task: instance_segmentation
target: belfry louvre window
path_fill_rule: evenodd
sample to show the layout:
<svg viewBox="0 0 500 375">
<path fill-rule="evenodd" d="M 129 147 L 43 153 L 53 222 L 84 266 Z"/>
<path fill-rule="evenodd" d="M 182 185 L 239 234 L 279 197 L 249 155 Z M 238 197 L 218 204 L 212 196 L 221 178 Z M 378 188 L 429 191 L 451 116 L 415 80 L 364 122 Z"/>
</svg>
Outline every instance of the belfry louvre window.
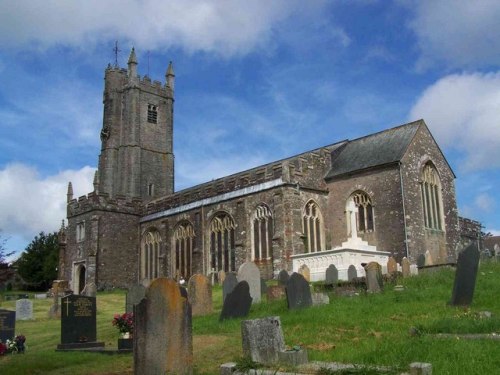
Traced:
<svg viewBox="0 0 500 375">
<path fill-rule="evenodd" d="M 358 232 L 365 232 L 374 230 L 374 219 L 373 208 L 370 196 L 366 193 L 362 191 L 356 191 L 351 197 L 356 206 L 358 210 L 357 215 L 357 228 Z"/>
<path fill-rule="evenodd" d="M 146 233 L 143 237 L 141 249 L 141 279 L 146 279 L 151 280 L 155 278 L 159 277 L 159 261 L 160 249 L 161 237 L 158 231 L 152 230 Z"/>
<path fill-rule="evenodd" d="M 421 191 L 423 208 L 424 224 L 426 228 L 441 230 L 443 229 L 442 222 L 442 216 L 441 212 L 442 208 L 441 187 L 439 176 L 433 164 L 429 162 L 424 167 L 422 171 L 422 176 Z"/>
<path fill-rule="evenodd" d="M 156 124 L 157 122 L 157 115 L 158 117 L 157 106 L 155 105 L 149 104 L 148 107 L 147 120 L 149 123 L 153 123 Z"/>
<path fill-rule="evenodd" d="M 305 239 L 306 252 L 315 252 L 323 250 L 323 239 L 322 226 L 323 228 L 322 217 L 318 205 L 313 201 L 309 201 L 305 206 L 303 213 L 303 232 Z"/>
<path fill-rule="evenodd" d="M 252 225 L 253 231 L 253 254 L 254 260 L 264 260 L 272 257 L 272 239 L 274 231 L 273 226 L 273 220 L 272 213 L 269 207 L 261 203 L 256 209 L 253 215 Z"/>
<path fill-rule="evenodd" d="M 178 225 L 174 231 L 174 257 L 173 261 L 174 269 L 174 276 L 178 279 L 182 277 L 188 280 L 192 273 L 192 256 L 195 238 L 195 233 L 192 225 L 188 222 L 183 222 Z"/>
<path fill-rule="evenodd" d="M 210 225 L 210 265 L 212 270 L 217 271 L 223 270 L 226 272 L 235 271 L 235 247 L 234 232 L 235 226 L 234 221 L 231 216 L 226 213 L 220 212 L 214 217 Z"/>
</svg>

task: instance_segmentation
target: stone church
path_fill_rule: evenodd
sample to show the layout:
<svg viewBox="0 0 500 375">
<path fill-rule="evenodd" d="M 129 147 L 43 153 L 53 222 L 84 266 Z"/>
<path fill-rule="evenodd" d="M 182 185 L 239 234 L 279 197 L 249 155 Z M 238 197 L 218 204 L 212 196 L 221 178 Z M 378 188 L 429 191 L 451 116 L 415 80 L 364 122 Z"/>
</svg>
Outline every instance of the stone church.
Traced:
<svg viewBox="0 0 500 375">
<path fill-rule="evenodd" d="M 354 224 L 358 236 L 379 251 L 387 252 L 400 261 L 404 256 L 414 263 L 419 255 L 426 254 L 427 264 L 444 263 L 455 256 L 460 241 L 453 172 L 423 119 L 352 140 L 345 140 L 179 191 L 174 191 L 173 118 L 175 77 L 172 63 L 168 66 L 164 83 L 138 76 L 136 55 L 132 48 L 127 69 L 109 65 L 105 71 L 103 128 L 100 135 L 102 144 L 92 193 L 74 198 L 70 181 L 67 196 L 67 226 L 62 228 L 59 278 L 69 280 L 75 293 L 79 293 L 86 283 L 94 282 L 99 289 L 123 288 L 161 276 L 186 278 L 195 273 L 215 276 L 218 270 L 235 271 L 246 260 L 255 261 L 265 279 L 273 278 L 282 269 L 291 270 L 293 255 L 324 252 L 339 246 L 348 239 Z M 355 207 L 355 221 L 349 220 L 347 206 Z"/>
</svg>

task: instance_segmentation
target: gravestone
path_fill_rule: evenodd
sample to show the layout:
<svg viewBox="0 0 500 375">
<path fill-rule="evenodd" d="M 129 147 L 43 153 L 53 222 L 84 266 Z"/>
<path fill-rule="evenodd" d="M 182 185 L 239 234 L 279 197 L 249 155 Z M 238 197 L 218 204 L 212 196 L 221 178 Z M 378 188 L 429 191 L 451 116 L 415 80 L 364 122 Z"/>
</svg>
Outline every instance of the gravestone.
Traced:
<svg viewBox="0 0 500 375">
<path fill-rule="evenodd" d="M 348 268 L 347 273 L 347 277 L 349 282 L 351 282 L 357 278 L 357 271 L 355 266 L 354 265 L 350 265 Z"/>
<path fill-rule="evenodd" d="M 260 302 L 261 298 L 260 270 L 258 268 L 255 263 L 247 261 L 240 266 L 238 270 L 237 278 L 238 282 L 247 281 L 250 289 L 250 295 L 252 298 L 252 303 Z"/>
<path fill-rule="evenodd" d="M 417 267 L 419 267 L 420 268 L 425 266 L 426 264 L 426 258 L 424 254 L 419 254 L 421 255 L 418 255 L 416 263 L 417 263 Z"/>
<path fill-rule="evenodd" d="M 238 283 L 237 277 L 236 277 L 235 273 L 231 272 L 228 272 L 222 285 L 223 297 L 223 301 L 224 301 L 227 295 L 232 292 Z"/>
<path fill-rule="evenodd" d="M 331 264 L 330 264 L 325 273 L 325 284 L 328 285 L 336 285 L 338 281 L 338 271 L 335 265 Z"/>
<path fill-rule="evenodd" d="M 262 296 L 267 294 L 267 290 L 268 286 L 267 287 L 266 279 L 265 281 L 262 277 L 260 280 L 261 292 L 261 298 Z"/>
<path fill-rule="evenodd" d="M 96 297 L 97 289 L 97 287 L 95 283 L 91 281 L 92 282 L 87 283 L 83 289 L 81 293 L 81 295 L 87 296 L 90 297 Z"/>
<path fill-rule="evenodd" d="M 365 266 L 366 278 L 367 291 L 373 293 L 377 293 L 381 291 L 383 287 L 381 265 L 376 262 L 370 262 Z"/>
<path fill-rule="evenodd" d="M 145 296 L 146 288 L 141 284 L 134 284 L 128 291 L 126 295 L 126 302 L 125 311 L 128 313 L 133 313 L 133 309 L 134 305 L 138 304 Z"/>
<path fill-rule="evenodd" d="M 191 374 L 193 361 L 192 328 L 191 308 L 186 298 L 182 297 L 179 286 L 174 280 L 165 278 L 157 278 L 152 281 L 145 294 L 145 298 L 134 308 L 135 323 L 133 339 L 134 343 L 134 375 L 146 374 L 150 375 L 177 374 Z"/>
<path fill-rule="evenodd" d="M 477 244 L 475 241 L 465 248 L 458 256 L 455 277 L 451 300 L 449 304 L 457 306 L 469 306 L 472 302 L 475 286 L 479 260 L 479 249 Z"/>
<path fill-rule="evenodd" d="M 47 297 L 47 293 L 40 293 L 38 294 L 34 294 L 34 298 L 37 299 L 46 299 Z"/>
<path fill-rule="evenodd" d="M 226 274 L 224 270 L 220 270 L 218 273 L 217 282 L 218 280 L 219 285 L 222 285 L 226 277 Z"/>
<path fill-rule="evenodd" d="M 286 293 L 288 305 L 288 309 L 295 309 L 309 307 L 312 305 L 312 299 L 309 284 L 301 274 L 294 272 L 291 276 L 287 283 L 286 289 Z"/>
<path fill-rule="evenodd" d="M 298 270 L 298 273 L 302 275 L 307 282 L 310 282 L 310 270 L 308 266 L 304 264 L 300 266 Z"/>
<path fill-rule="evenodd" d="M 402 269 L 402 273 L 403 277 L 408 277 L 411 275 L 410 270 L 410 263 L 408 259 L 409 258 L 404 257 L 402 260 L 401 265 Z"/>
<path fill-rule="evenodd" d="M 61 299 L 61 344 L 57 345 L 57 350 L 65 350 L 91 348 L 103 348 L 105 343 L 96 341 L 96 298 L 79 295 L 69 295 Z"/>
<path fill-rule="evenodd" d="M 276 300 L 283 299 L 285 296 L 285 287 L 280 285 L 272 285 L 267 288 L 267 300 L 268 302 Z"/>
<path fill-rule="evenodd" d="M 323 305 L 331 303 L 330 302 L 329 296 L 325 293 L 317 292 L 311 294 L 312 301 L 312 305 L 315 306 Z"/>
<path fill-rule="evenodd" d="M 12 340 L 15 336 L 15 330 L 16 312 L 8 310 L 0 309 L 0 339 L 4 344 L 8 340 Z"/>
<path fill-rule="evenodd" d="M 285 270 L 281 270 L 278 275 L 278 283 L 279 285 L 286 286 L 287 283 L 290 277 L 289 272 Z"/>
<path fill-rule="evenodd" d="M 222 321 L 226 319 L 240 317 L 244 317 L 248 315 L 252 302 L 252 298 L 250 295 L 250 289 L 247 281 L 240 281 L 233 290 L 232 292 L 227 295 L 224 301 L 222 310 L 218 321 Z"/>
<path fill-rule="evenodd" d="M 186 288 L 180 285 L 179 288 L 179 292 L 180 290 L 181 297 L 185 298 L 187 301 L 188 297 L 188 292 Z"/>
<path fill-rule="evenodd" d="M 33 302 L 28 299 L 20 299 L 16 301 L 16 320 L 32 320 L 33 318 Z"/>
<path fill-rule="evenodd" d="M 192 311 L 192 316 L 201 316 L 206 315 L 212 312 L 212 288 L 209 278 L 201 274 L 195 274 L 189 279 L 188 286 L 188 300 L 191 305 Z"/>
<path fill-rule="evenodd" d="M 392 275 L 396 273 L 397 271 L 397 263 L 395 259 L 391 256 L 392 257 L 389 257 L 387 264 L 387 273 L 390 275 Z"/>
<path fill-rule="evenodd" d="M 277 363 L 279 359 L 278 353 L 285 350 L 284 338 L 279 316 L 273 316 L 260 319 L 241 321 L 242 346 L 244 357 L 250 358 L 255 362 L 267 365 Z"/>
</svg>

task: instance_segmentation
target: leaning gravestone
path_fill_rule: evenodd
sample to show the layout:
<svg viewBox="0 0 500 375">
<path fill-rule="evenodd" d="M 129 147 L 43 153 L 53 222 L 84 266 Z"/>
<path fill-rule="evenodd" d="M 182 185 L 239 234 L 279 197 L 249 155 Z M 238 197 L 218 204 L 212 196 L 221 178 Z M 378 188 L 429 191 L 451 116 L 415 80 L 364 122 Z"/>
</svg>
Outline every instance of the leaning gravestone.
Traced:
<svg viewBox="0 0 500 375">
<path fill-rule="evenodd" d="M 278 353 L 285 350 L 284 338 L 281 326 L 280 318 L 276 316 L 259 319 L 242 321 L 241 324 L 243 355 L 258 363 L 269 365 L 276 363 L 279 359 Z"/>
<path fill-rule="evenodd" d="M 325 273 L 325 284 L 328 285 L 333 285 L 337 284 L 338 280 L 338 271 L 335 265 L 331 264 L 330 264 Z"/>
<path fill-rule="evenodd" d="M 201 316 L 209 314 L 212 312 L 212 289 L 211 284 L 208 278 L 201 274 L 195 274 L 189 279 L 188 286 L 188 301 L 190 302 L 192 309 L 192 316 Z"/>
<path fill-rule="evenodd" d="M 133 313 L 133 309 L 134 305 L 138 304 L 145 296 L 146 288 L 141 284 L 136 284 L 131 287 L 128 291 L 126 295 L 126 302 L 125 311 L 129 313 Z"/>
<path fill-rule="evenodd" d="M 410 268 L 410 263 L 408 259 L 409 258 L 404 257 L 401 262 L 402 272 L 403 277 L 408 277 L 411 275 Z"/>
<path fill-rule="evenodd" d="M 391 256 L 392 257 L 389 257 L 387 264 L 387 273 L 390 275 L 392 275 L 396 273 L 397 271 L 397 263 L 395 259 Z"/>
<path fill-rule="evenodd" d="M 222 285 L 223 297 L 223 301 L 225 300 L 228 294 L 232 292 L 238 283 L 237 277 L 236 277 L 235 273 L 231 272 L 228 272 Z"/>
<path fill-rule="evenodd" d="M 348 268 L 347 273 L 348 281 L 351 282 L 355 279 L 357 278 L 357 271 L 355 266 L 354 265 L 350 265 Z"/>
<path fill-rule="evenodd" d="M 16 301 L 16 320 L 32 320 L 33 318 L 33 302 L 28 299 L 20 299 Z"/>
<path fill-rule="evenodd" d="M 312 305 L 312 299 L 309 284 L 304 277 L 300 274 L 294 272 L 289 279 L 286 287 L 286 291 L 288 306 L 289 309 L 296 309 L 300 308 L 309 307 Z"/>
<path fill-rule="evenodd" d="M 226 319 L 240 317 L 244 317 L 248 315 L 252 302 L 252 298 L 250 295 L 250 289 L 247 281 L 240 281 L 236 286 L 231 293 L 228 294 L 224 300 L 222 310 L 218 321 L 222 321 Z"/>
<path fill-rule="evenodd" d="M 255 303 L 260 302 L 261 298 L 261 282 L 260 271 L 258 267 L 252 262 L 247 261 L 239 267 L 237 276 L 238 282 L 245 281 L 249 284 L 250 291 L 250 295 L 252 298 L 252 302 Z"/>
<path fill-rule="evenodd" d="M 145 298 L 134 308 L 135 325 L 133 338 L 134 342 L 134 375 L 146 374 L 150 375 L 177 374 L 191 374 L 193 361 L 192 328 L 191 308 L 186 298 L 182 298 L 178 284 L 174 280 L 165 278 L 157 278 L 152 281 L 145 294 Z"/>
<path fill-rule="evenodd" d="M 278 275 L 278 284 L 282 286 L 286 286 L 287 283 L 290 277 L 289 272 L 285 270 L 281 270 Z"/>
<path fill-rule="evenodd" d="M 458 256 L 453 290 L 450 304 L 457 306 L 469 306 L 472 302 L 475 286 L 479 260 L 479 249 L 475 241 L 465 248 Z"/>
<path fill-rule="evenodd" d="M 61 344 L 57 345 L 57 350 L 85 349 L 88 348 L 103 348 L 105 343 L 96 341 L 96 298 L 78 295 L 69 295 L 61 299 Z"/>
<path fill-rule="evenodd" d="M 15 335 L 15 330 L 16 312 L 8 310 L 0 309 L 0 341 L 4 343 L 8 340 L 12 340 Z"/>
<path fill-rule="evenodd" d="M 307 282 L 310 282 L 310 271 L 309 267 L 305 264 L 304 264 L 299 267 L 298 272 L 300 274 L 304 277 Z"/>
<path fill-rule="evenodd" d="M 381 265 L 376 262 L 370 262 L 365 266 L 366 278 L 367 291 L 373 293 L 377 293 L 381 291 L 383 287 Z"/>
</svg>

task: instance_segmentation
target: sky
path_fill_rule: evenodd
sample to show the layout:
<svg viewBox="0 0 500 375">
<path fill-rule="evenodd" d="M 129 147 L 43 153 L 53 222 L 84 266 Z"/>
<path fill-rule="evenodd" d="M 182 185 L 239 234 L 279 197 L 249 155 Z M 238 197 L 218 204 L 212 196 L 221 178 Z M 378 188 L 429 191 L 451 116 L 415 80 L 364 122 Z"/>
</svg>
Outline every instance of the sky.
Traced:
<svg viewBox="0 0 500 375">
<path fill-rule="evenodd" d="M 177 190 L 345 139 L 353 139 L 423 117 L 454 171 L 459 215 L 481 221 L 485 231 L 500 235 L 500 76 L 500 2 L 496 0 L 306 0 L 143 0 L 94 0 L 78 1 L 50 0 L 0 0 L 0 237 L 7 240 L 4 249 L 20 253 L 40 231 L 51 232 L 59 229 L 66 214 L 67 183 L 71 180 L 76 197 L 93 191 L 92 182 L 101 146 L 99 135 L 102 124 L 102 98 L 104 70 L 109 63 L 125 67 L 132 46 L 136 49 L 139 75 L 164 82 L 168 61 L 173 61 L 176 78 L 174 133 L 175 185 Z M 116 40 L 120 50 L 116 57 L 113 51 Z"/>
</svg>

